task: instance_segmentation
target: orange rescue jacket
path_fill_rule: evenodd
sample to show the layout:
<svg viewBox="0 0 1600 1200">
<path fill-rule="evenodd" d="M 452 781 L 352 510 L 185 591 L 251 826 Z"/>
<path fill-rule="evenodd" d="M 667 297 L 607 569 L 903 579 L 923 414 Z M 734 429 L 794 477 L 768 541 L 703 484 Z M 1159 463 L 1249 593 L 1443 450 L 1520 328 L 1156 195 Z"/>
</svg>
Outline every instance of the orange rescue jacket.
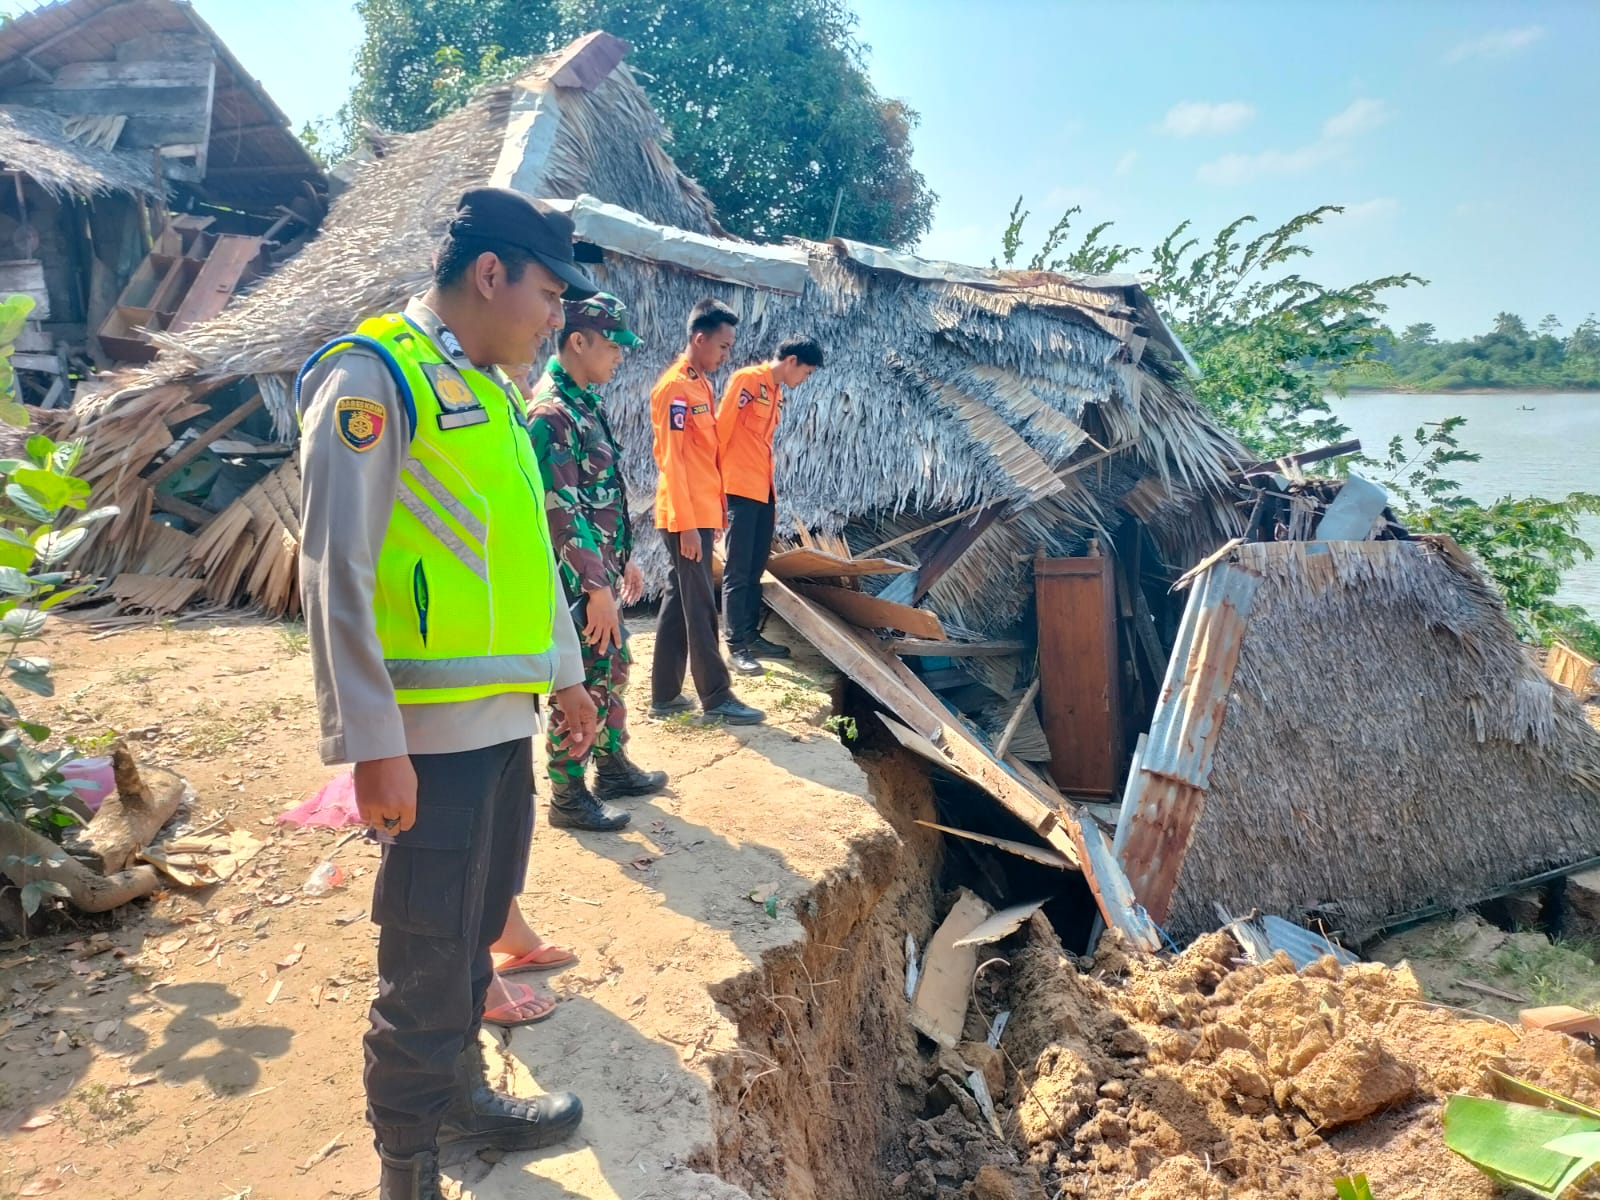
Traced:
<svg viewBox="0 0 1600 1200">
<path fill-rule="evenodd" d="M 773 456 L 774 435 L 779 422 L 783 397 L 769 363 L 758 363 L 741 369 L 732 376 L 723 395 L 717 415 L 717 425 L 723 486 L 727 494 L 767 502 L 775 499 Z"/>
<path fill-rule="evenodd" d="M 659 378 L 650 396 L 654 439 L 654 456 L 658 471 L 655 511 L 656 527 L 676 533 L 697 529 L 720 529 L 725 527 L 725 504 L 719 467 L 715 396 L 709 381 L 680 356 Z"/>
</svg>

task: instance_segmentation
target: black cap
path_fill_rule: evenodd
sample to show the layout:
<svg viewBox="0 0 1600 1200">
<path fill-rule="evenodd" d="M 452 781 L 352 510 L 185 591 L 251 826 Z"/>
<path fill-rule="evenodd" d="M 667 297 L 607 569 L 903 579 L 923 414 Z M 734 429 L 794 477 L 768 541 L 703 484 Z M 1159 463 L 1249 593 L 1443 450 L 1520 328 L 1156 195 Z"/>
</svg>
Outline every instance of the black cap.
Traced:
<svg viewBox="0 0 1600 1200">
<path fill-rule="evenodd" d="M 452 235 L 459 237 L 475 237 L 502 243 L 528 252 L 568 285 L 568 296 L 587 296 L 597 292 L 597 286 L 575 263 L 572 244 L 574 225 L 570 217 L 545 203 L 508 188 L 483 187 L 469 190 L 462 196 L 451 224 Z"/>
</svg>

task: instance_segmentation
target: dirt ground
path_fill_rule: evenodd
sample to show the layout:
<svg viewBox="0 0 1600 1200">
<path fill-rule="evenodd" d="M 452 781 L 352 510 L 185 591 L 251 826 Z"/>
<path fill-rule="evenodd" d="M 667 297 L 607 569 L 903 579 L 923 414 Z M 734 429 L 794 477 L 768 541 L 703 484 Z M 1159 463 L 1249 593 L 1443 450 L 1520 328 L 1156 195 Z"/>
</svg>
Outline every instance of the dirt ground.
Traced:
<svg viewBox="0 0 1600 1200">
<path fill-rule="evenodd" d="M 335 774 L 319 763 L 305 636 L 293 626 L 236 620 L 127 627 L 105 637 L 70 627 L 52 642 L 58 692 L 36 717 L 92 752 L 118 730 L 144 760 L 182 773 L 199 793 L 190 828 L 221 816 L 267 843 L 233 880 L 200 892 L 172 891 L 111 918 L 76 917 L 77 928 L 0 949 L 0 1200 L 33 1195 L 259 1199 L 355 1197 L 373 1190 L 377 1168 L 362 1114 L 358 1048 L 373 987 L 374 927 L 365 918 L 377 848 L 342 831 L 286 829 L 273 818 Z M 772 714 L 768 728 L 732 731 L 684 722 L 635 724 L 634 757 L 673 776 L 668 794 L 633 804 L 634 823 L 621 835 L 571 835 L 539 825 L 523 908 L 539 931 L 579 951 L 579 964 L 546 980 L 562 1001 L 552 1019 L 498 1040 L 506 1079 L 517 1090 L 573 1088 L 587 1103 L 582 1135 L 563 1148 L 492 1165 L 473 1159 L 449 1168 L 470 1197 L 744 1196 L 687 1164 L 714 1143 L 711 1068 L 736 1051 L 736 1028 L 711 994 L 745 977 L 759 993 L 764 961 L 805 936 L 797 906 L 862 846 L 895 840 L 867 801 L 864 777 L 835 734 L 820 727 L 829 707 L 821 665 L 813 660 L 740 685 L 740 693 Z M 300 893 L 306 875 L 328 857 L 344 866 L 347 884 L 323 899 Z M 642 703 L 649 668 L 638 667 L 631 695 Z M 634 642 L 639 661 L 649 662 L 649 634 Z"/>
</svg>

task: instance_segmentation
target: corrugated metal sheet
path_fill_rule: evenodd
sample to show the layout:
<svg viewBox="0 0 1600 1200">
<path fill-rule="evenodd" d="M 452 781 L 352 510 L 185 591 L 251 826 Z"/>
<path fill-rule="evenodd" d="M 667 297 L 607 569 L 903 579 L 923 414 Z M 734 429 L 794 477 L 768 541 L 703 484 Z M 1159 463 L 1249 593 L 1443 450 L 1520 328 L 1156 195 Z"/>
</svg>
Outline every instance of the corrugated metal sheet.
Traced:
<svg viewBox="0 0 1600 1200">
<path fill-rule="evenodd" d="M 1126 787 L 1114 846 L 1139 901 L 1157 924 L 1165 920 L 1203 804 L 1217 735 L 1220 731 L 1258 577 L 1231 564 L 1216 564 L 1203 575 L 1190 594 L 1149 734 L 1140 740 Z"/>
<path fill-rule="evenodd" d="M 1339 946 L 1323 935 L 1300 927 L 1282 918 L 1268 914 L 1239 919 L 1226 923 L 1225 928 L 1239 941 L 1251 963 L 1260 964 L 1270 961 L 1280 949 L 1288 954 L 1298 971 L 1323 957 L 1332 955 L 1346 966 L 1359 962 L 1358 956 Z"/>
</svg>

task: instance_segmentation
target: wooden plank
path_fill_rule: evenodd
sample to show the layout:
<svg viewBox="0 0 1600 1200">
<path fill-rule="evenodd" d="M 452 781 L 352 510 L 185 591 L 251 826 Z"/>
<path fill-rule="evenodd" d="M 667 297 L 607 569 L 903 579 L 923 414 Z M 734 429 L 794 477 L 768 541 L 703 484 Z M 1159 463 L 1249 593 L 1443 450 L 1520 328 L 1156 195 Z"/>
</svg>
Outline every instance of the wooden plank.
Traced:
<svg viewBox="0 0 1600 1200">
<path fill-rule="evenodd" d="M 215 59 L 208 57 L 203 59 L 127 61 L 114 62 L 98 61 L 66 63 L 55 69 L 53 85 L 57 88 L 110 88 L 123 87 L 176 88 L 206 88 L 215 68 Z"/>
<path fill-rule="evenodd" d="M 924 558 L 917 573 L 912 603 L 920 602 L 938 581 L 1004 512 L 1006 505 L 1000 504 L 984 509 L 969 522 L 957 526 L 946 535 L 932 552 Z"/>
<path fill-rule="evenodd" d="M 1027 688 L 1009 719 L 994 747 L 994 755 L 1001 760 L 1005 760 L 1007 751 L 1018 729 L 1025 714 L 1031 707 L 1040 689 L 1040 681 L 1037 675 Z"/>
<path fill-rule="evenodd" d="M 930 612 L 847 589 L 816 584 L 795 583 L 795 589 L 804 597 L 822 605 L 857 626 L 866 629 L 895 629 L 920 637 L 935 640 L 945 639 L 946 635 L 936 615 Z"/>
<path fill-rule="evenodd" d="M 1595 671 L 1599 664 L 1559 640 L 1551 645 L 1545 661 L 1545 673 L 1550 679 L 1574 692 L 1581 699 L 1585 699 L 1594 689 Z"/>
<path fill-rule="evenodd" d="M 215 441 L 219 439 L 263 406 L 263 398 L 258 390 L 253 395 L 192 440 L 146 478 L 151 487 L 155 488 L 182 468 Z"/>
<path fill-rule="evenodd" d="M 34 300 L 35 306 L 28 316 L 31 321 L 42 321 L 50 319 L 50 299 L 42 260 L 34 259 L 0 261 L 0 294 L 23 294 Z"/>
<path fill-rule="evenodd" d="M 892 671 L 886 657 L 864 645 L 857 632 L 829 611 L 801 596 L 782 581 L 768 579 L 764 583 L 764 596 L 767 604 L 841 671 L 861 686 L 875 699 L 923 738 L 935 742 L 942 737 L 943 718 L 929 710 L 924 702 L 910 693 Z"/>
<path fill-rule="evenodd" d="M 1064 870 L 1075 869 L 1075 864 L 1065 856 L 1051 849 L 968 831 L 918 819 L 916 824 L 950 835 L 989 846 L 1040 864 Z"/>
<path fill-rule="evenodd" d="M 801 548 L 774 555 L 768 560 L 767 569 L 778 579 L 824 579 L 905 573 L 914 570 L 912 566 L 891 560 L 878 558 L 856 559 L 838 556 L 816 548 Z"/>
<path fill-rule="evenodd" d="M 556 60 L 550 68 L 548 78 L 555 86 L 591 91 L 610 76 L 631 49 L 631 43 L 598 29 L 572 43 Z"/>
<path fill-rule="evenodd" d="M 60 375 L 65 373 L 65 364 L 60 356 L 53 354 L 14 353 L 10 360 L 14 369 L 38 371 Z"/>
<path fill-rule="evenodd" d="M 177 332 L 215 317 L 221 313 L 236 290 L 246 278 L 262 252 L 262 239 L 238 235 L 221 235 L 217 240 L 196 279 L 168 327 L 169 332 Z"/>
<path fill-rule="evenodd" d="M 1020 640 L 1000 640 L 972 642 L 902 637 L 881 639 L 881 643 L 884 649 L 901 656 L 920 657 L 997 657 L 1022 654 L 1027 646 Z"/>
<path fill-rule="evenodd" d="M 198 530 L 207 526 L 217 514 L 176 497 L 157 492 L 151 492 L 152 508 L 181 517 L 190 522 Z"/>
<path fill-rule="evenodd" d="M 952 910 L 936 931 L 925 952 L 912 1004 L 911 1022 L 915 1028 L 945 1048 L 952 1049 L 961 1041 L 977 958 L 976 948 L 972 946 L 957 947 L 954 943 L 969 934 L 992 915 L 991 906 L 963 887 Z"/>
<path fill-rule="evenodd" d="M 1123 764 L 1122 723 L 1116 605 L 1111 559 L 1104 557 L 1049 559 L 1035 559 L 1035 574 L 1043 724 L 1051 754 L 1051 773 L 1063 790 L 1097 796 L 1114 796 Z"/>
</svg>

